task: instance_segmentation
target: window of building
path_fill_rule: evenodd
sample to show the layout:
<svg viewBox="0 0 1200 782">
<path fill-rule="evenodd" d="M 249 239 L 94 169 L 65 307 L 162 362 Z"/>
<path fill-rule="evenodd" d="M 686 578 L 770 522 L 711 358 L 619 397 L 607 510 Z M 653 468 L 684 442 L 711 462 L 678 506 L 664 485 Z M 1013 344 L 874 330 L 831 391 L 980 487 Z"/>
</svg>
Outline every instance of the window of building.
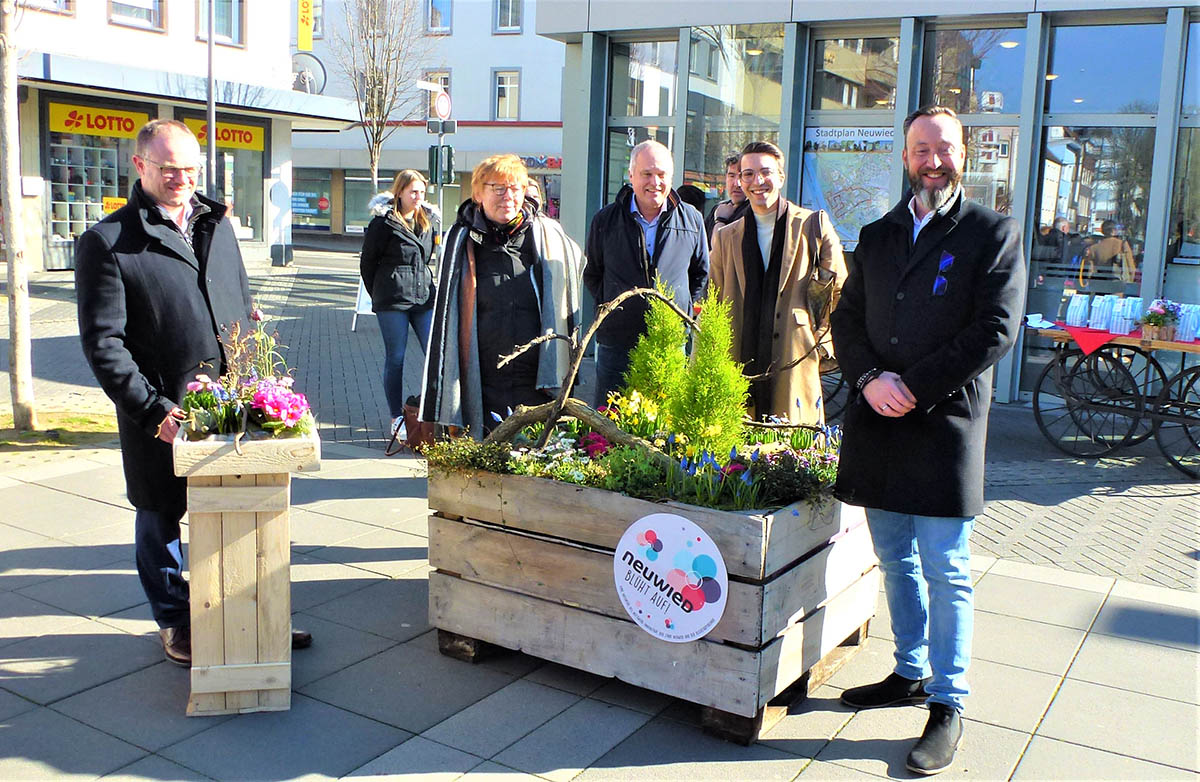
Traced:
<svg viewBox="0 0 1200 782">
<path fill-rule="evenodd" d="M 329 231 L 331 227 L 332 203 L 332 178 L 330 169 L 298 169 L 293 172 L 291 211 L 293 228 L 324 231 Z"/>
<path fill-rule="evenodd" d="M 899 38 L 891 37 L 881 38 L 868 38 L 818 40 L 815 45 L 812 110 L 861 109 L 889 109 L 895 106 Z"/>
<path fill-rule="evenodd" d="M 261 240 L 263 236 L 264 203 L 263 199 L 268 126 L 245 117 L 226 117 L 218 114 L 216 137 L 216 167 L 213 172 L 203 171 L 198 183 L 198 190 L 207 193 L 210 172 L 216 186 L 217 200 L 224 202 L 237 238 L 245 240 Z M 207 120 L 200 115 L 187 115 L 180 118 L 195 134 L 202 150 L 206 148 L 209 130 Z"/>
<path fill-rule="evenodd" d="M 165 30 L 165 24 L 163 4 L 162 0 L 109 0 L 109 22 L 113 24 L 132 26 L 155 30 Z"/>
<path fill-rule="evenodd" d="M 53 13 L 68 14 L 74 14 L 75 8 L 75 4 L 74 0 L 18 0 L 17 5 L 23 8 Z"/>
<path fill-rule="evenodd" d="M 1157 111 L 1165 34 L 1164 25 L 1142 25 L 1056 27 L 1051 32 L 1045 111 L 1052 113 L 1152 113 Z M 1127 56 L 1134 52 L 1143 52 L 1147 56 Z"/>
<path fill-rule="evenodd" d="M 1012 198 L 1017 172 L 1017 160 L 1013 150 L 1017 149 L 1018 131 L 1015 126 L 966 126 L 964 130 L 966 146 L 966 158 L 963 175 L 963 186 L 966 197 L 1004 214 L 1012 214 Z"/>
<path fill-rule="evenodd" d="M 345 233 L 364 233 L 373 216 L 369 212 L 368 205 L 372 197 L 382 191 L 389 190 L 397 171 L 379 169 L 377 178 L 378 186 L 373 185 L 368 170 L 352 170 L 345 171 Z"/>
<path fill-rule="evenodd" d="M 497 33 L 520 33 L 522 29 L 522 10 L 523 0 L 494 0 L 493 31 Z"/>
<path fill-rule="evenodd" d="M 1182 101 L 1182 110 L 1184 114 L 1200 114 L 1200 22 L 1189 23 L 1186 57 L 1185 77 Z"/>
<path fill-rule="evenodd" d="M 1017 113 L 1019 109 L 1025 52 L 1025 29 L 1002 29 L 940 30 L 926 33 L 921 90 L 921 105 L 933 103 L 953 108 L 958 114 L 999 113 Z"/>
<path fill-rule="evenodd" d="M 610 127 L 608 134 L 607 174 L 605 184 L 606 189 L 604 198 L 606 203 L 612 201 L 620 190 L 629 180 L 628 172 L 631 159 L 631 151 L 637 144 L 650 139 L 656 140 L 669 148 L 673 148 L 674 129 L 672 125 L 644 127 L 644 126 L 621 128 Z"/>
<path fill-rule="evenodd" d="M 616 117 L 671 117 L 675 112 L 676 68 L 677 41 L 672 41 L 634 43 L 616 43 L 611 46 L 610 114 Z"/>
<path fill-rule="evenodd" d="M 314 39 L 324 37 L 323 16 L 323 0 L 312 0 L 313 30 L 312 35 Z"/>
<path fill-rule="evenodd" d="M 449 70 L 442 70 L 440 71 L 429 71 L 424 75 L 425 80 L 431 83 L 439 85 L 445 93 L 450 93 L 450 87 L 451 79 Z M 429 90 L 427 104 L 427 118 L 437 118 L 435 100 L 438 93 Z"/>
<path fill-rule="evenodd" d="M 778 141 L 781 109 L 784 35 L 782 23 L 750 25 L 701 27 L 692 29 L 691 51 L 694 59 L 690 66 L 684 170 L 677 183 L 693 184 L 703 190 L 712 204 L 724 197 L 725 158 L 738 151 L 752 140 Z"/>
<path fill-rule="evenodd" d="M 214 3 L 214 43 L 241 46 L 245 44 L 245 0 L 198 0 L 196 5 L 197 13 L 197 39 L 208 40 L 208 25 L 209 3 Z"/>
<path fill-rule="evenodd" d="M 427 23 L 429 32 L 443 34 L 451 33 L 452 0 L 426 0 Z"/>
<path fill-rule="evenodd" d="M 519 120 L 519 94 L 520 72 L 516 70 L 498 70 L 493 72 L 494 94 L 493 107 L 494 105 L 493 120 Z"/>
<path fill-rule="evenodd" d="M 1178 148 L 1166 253 L 1163 293 L 1168 298 L 1190 302 L 1196 301 L 1196 292 L 1200 287 L 1200 128 L 1181 128 Z"/>
</svg>

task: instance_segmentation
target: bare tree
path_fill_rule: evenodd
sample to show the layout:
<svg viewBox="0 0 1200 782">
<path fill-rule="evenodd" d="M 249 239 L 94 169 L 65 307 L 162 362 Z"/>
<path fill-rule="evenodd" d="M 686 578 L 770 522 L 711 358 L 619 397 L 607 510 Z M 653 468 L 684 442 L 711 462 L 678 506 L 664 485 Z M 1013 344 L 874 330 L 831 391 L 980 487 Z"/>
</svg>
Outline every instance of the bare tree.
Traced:
<svg viewBox="0 0 1200 782">
<path fill-rule="evenodd" d="M 330 24 L 334 59 L 353 90 L 368 151 L 373 186 L 378 190 L 378 167 L 383 144 L 403 120 L 423 115 L 426 95 L 416 85 L 429 65 L 431 38 L 425 34 L 424 3 L 419 0 L 344 0 L 344 14 L 340 23 L 334 23 L 329 13 L 325 17 Z"/>
<path fill-rule="evenodd" d="M 15 427 L 21 431 L 36 429 L 38 424 L 34 402 L 32 375 L 29 293 L 21 203 L 20 151 L 18 129 L 17 51 L 15 35 L 16 0 L 0 0 L 0 184 L 0 201 L 3 227 L 4 253 L 7 268 L 8 312 L 10 328 L 9 345 L 10 389 Z"/>
</svg>

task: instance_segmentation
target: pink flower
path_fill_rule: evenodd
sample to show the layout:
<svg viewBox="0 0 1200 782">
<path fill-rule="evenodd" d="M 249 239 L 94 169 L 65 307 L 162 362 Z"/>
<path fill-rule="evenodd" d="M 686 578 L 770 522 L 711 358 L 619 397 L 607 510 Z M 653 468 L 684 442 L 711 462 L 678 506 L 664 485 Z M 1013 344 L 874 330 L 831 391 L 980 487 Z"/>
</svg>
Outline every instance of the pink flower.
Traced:
<svg viewBox="0 0 1200 782">
<path fill-rule="evenodd" d="M 746 469 L 745 465 L 735 462 L 731 462 L 724 467 L 720 472 L 724 475 L 733 475 Z"/>
<path fill-rule="evenodd" d="M 202 390 L 206 386 L 201 382 L 197 380 L 188 383 L 186 387 L 187 391 L 192 392 L 197 392 Z"/>
<path fill-rule="evenodd" d="M 261 309 L 256 308 L 251 311 L 250 316 L 251 320 L 256 322 L 260 322 L 265 319 L 265 315 Z"/>
</svg>

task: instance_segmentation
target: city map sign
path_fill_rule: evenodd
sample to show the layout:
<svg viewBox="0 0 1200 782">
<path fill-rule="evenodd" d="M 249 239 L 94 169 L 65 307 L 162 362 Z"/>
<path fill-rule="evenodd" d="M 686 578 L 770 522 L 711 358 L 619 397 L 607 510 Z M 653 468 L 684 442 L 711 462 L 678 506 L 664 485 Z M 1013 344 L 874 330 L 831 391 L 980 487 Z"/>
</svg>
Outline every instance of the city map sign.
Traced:
<svg viewBox="0 0 1200 782">
<path fill-rule="evenodd" d="M 865 225 L 883 216 L 892 206 L 889 202 L 889 184 L 892 173 L 893 127 L 816 127 L 806 129 L 804 147 L 801 206 L 814 210 L 824 210 L 830 217 L 844 247 L 850 251 L 856 246 L 860 229 Z"/>
</svg>

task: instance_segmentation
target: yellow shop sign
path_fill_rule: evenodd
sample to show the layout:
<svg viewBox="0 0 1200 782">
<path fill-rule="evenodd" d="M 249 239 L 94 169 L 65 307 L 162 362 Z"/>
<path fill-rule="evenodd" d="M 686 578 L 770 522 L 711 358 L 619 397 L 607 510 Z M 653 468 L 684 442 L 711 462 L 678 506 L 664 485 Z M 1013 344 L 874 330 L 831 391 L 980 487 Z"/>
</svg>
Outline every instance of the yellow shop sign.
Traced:
<svg viewBox="0 0 1200 782">
<path fill-rule="evenodd" d="M 123 197 L 109 196 L 102 196 L 102 211 L 106 214 L 111 214 L 127 204 L 127 199 Z"/>
<path fill-rule="evenodd" d="M 264 129 L 260 127 L 218 122 L 217 127 L 216 143 L 220 147 L 244 149 L 262 151 L 264 147 Z M 195 134 L 202 147 L 207 144 L 207 122 L 199 119 L 185 118 L 184 122 Z"/>
<path fill-rule="evenodd" d="M 135 138 L 138 131 L 150 119 L 147 113 L 56 103 L 51 102 L 48 107 L 49 119 L 49 130 L 57 132 L 74 133 L 116 138 Z"/>
</svg>

